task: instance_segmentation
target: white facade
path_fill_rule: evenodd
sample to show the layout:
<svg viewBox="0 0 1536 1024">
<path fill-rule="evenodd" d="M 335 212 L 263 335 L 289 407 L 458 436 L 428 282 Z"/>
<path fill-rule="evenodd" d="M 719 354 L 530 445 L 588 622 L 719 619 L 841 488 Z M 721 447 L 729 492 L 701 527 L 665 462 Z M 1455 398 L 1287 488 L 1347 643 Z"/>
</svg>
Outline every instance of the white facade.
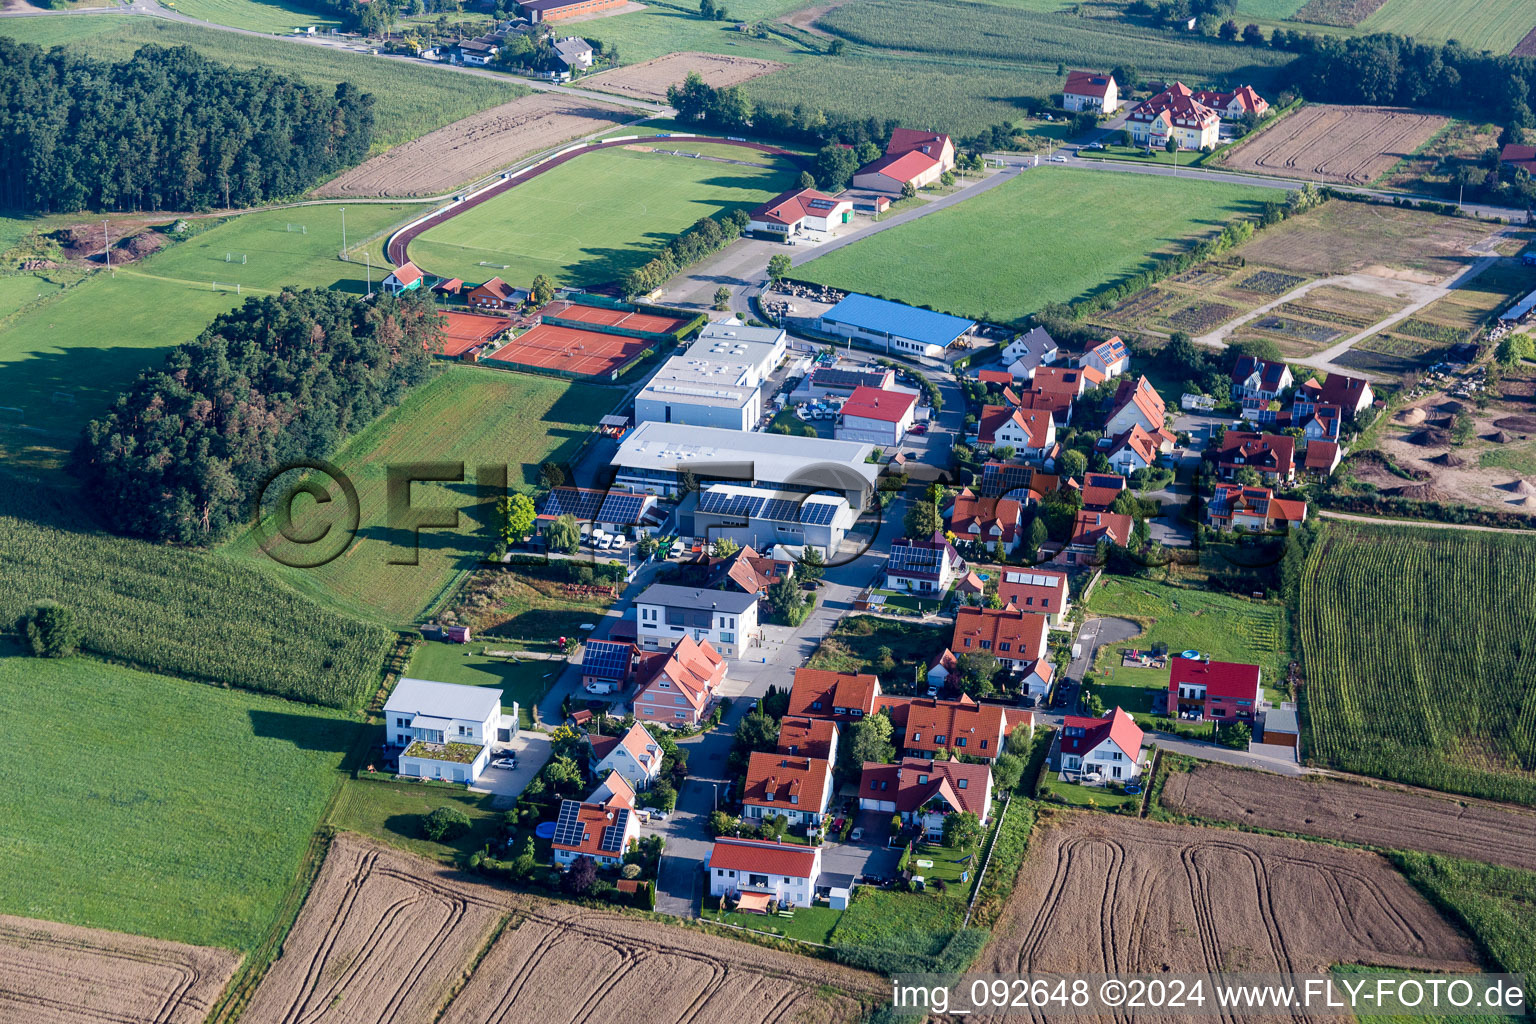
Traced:
<svg viewBox="0 0 1536 1024">
<path fill-rule="evenodd" d="M 1014 448 L 1018 458 L 1037 458 L 1053 446 L 1056 440 L 1056 430 L 1053 415 L 1047 410 L 1023 410 L 1022 415 L 1027 418 L 1033 417 L 1039 422 L 1044 422 L 1042 439 L 1038 444 L 1036 435 L 1040 434 L 1040 428 L 1030 431 L 1010 417 L 994 431 L 993 447 L 1009 446 Z"/>
<path fill-rule="evenodd" d="M 748 648 L 758 629 L 758 601 L 756 595 L 655 584 L 636 599 L 637 641 L 644 650 L 669 650 L 684 635 L 698 642 L 707 641 L 726 658 L 739 658 Z"/>
<path fill-rule="evenodd" d="M 676 355 L 665 361 L 635 398 L 635 423 L 662 422 L 745 431 L 753 429 L 762 417 L 761 378 L 753 363 L 745 360 L 695 353 L 695 346 L 686 353 Z"/>
<path fill-rule="evenodd" d="M 1148 467 L 1152 464 L 1142 457 L 1133 446 L 1128 443 L 1121 446 L 1109 456 L 1108 460 L 1112 469 L 1123 476 L 1128 476 L 1138 470 Z"/>
<path fill-rule="evenodd" d="M 788 333 L 781 328 L 747 326 L 734 319 L 706 324 L 690 347 L 688 354 L 701 357 L 744 360 L 753 366 L 758 382 L 766 380 L 785 359 L 788 351 Z"/>
<path fill-rule="evenodd" d="M 814 847 L 810 865 L 803 873 L 790 874 L 776 873 L 770 870 L 755 871 L 748 867 L 736 868 L 712 865 L 708 869 L 711 896 L 717 898 L 723 895 L 735 897 L 744 892 L 768 894 L 780 903 L 798 907 L 812 905 L 815 879 L 821 874 L 822 847 Z"/>
<path fill-rule="evenodd" d="M 502 690 L 405 678 L 399 680 L 384 708 L 386 745 L 411 751 L 413 756 L 400 756 L 400 775 L 473 783 L 489 761 L 501 722 Z M 434 751 L 445 752 L 449 746 L 479 748 L 468 762 L 458 757 L 433 757 Z"/>
<path fill-rule="evenodd" d="M 615 469 L 614 485 L 637 492 L 667 495 L 677 493 L 680 474 L 690 471 L 701 484 L 723 479 L 742 480 L 743 469 L 749 469 L 757 486 L 801 491 L 840 490 L 860 508 L 874 488 L 879 468 L 864 461 L 873 449 L 869 444 L 750 431 L 744 432 L 651 421 L 640 424 L 625 437 L 610 463 Z"/>
<path fill-rule="evenodd" d="M 1141 770 L 1138 760 L 1140 751 L 1124 751 L 1112 739 L 1106 738 L 1084 755 L 1062 754 L 1061 769 L 1065 773 L 1088 775 L 1099 773 L 1103 779 L 1124 782 L 1139 778 Z"/>
</svg>

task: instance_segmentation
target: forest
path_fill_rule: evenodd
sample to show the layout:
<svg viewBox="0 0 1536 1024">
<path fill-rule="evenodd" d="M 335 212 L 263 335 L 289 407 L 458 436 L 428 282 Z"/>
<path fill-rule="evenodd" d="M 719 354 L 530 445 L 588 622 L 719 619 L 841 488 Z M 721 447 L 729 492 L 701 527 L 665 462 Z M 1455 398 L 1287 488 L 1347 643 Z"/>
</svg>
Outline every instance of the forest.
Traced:
<svg viewBox="0 0 1536 1024">
<path fill-rule="evenodd" d="M 107 63 L 61 48 L 49 51 L 0 36 L 0 207 L 42 212 L 93 210 L 195 210 L 251 206 L 302 193 L 320 180 L 367 157 L 372 137 L 374 98 L 343 81 L 332 94 L 262 68 L 243 71 L 209 60 L 188 47 L 145 46 L 124 63 Z"/>
<path fill-rule="evenodd" d="M 441 349 L 441 319 L 427 299 L 380 297 L 370 303 L 336 291 L 313 289 L 248 300 L 241 307 L 216 319 L 196 340 L 173 349 L 161 370 L 146 370 L 106 416 L 90 423 L 75 451 L 73 470 L 83 479 L 109 525 L 118 532 L 183 543 L 209 543 L 246 517 L 257 491 L 273 471 L 298 459 L 325 457 L 430 375 L 432 353 Z"/>
</svg>

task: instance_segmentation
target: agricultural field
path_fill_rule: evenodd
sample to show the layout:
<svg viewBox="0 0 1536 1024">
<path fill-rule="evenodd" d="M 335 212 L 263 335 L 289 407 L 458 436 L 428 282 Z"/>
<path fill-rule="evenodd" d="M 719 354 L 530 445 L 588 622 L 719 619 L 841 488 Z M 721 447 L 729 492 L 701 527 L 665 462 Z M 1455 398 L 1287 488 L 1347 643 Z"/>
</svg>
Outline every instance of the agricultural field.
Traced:
<svg viewBox="0 0 1536 1024">
<path fill-rule="evenodd" d="M 1018 974 L 1207 972 L 1308 973 L 1342 962 L 1440 970 L 1471 970 L 1478 961 L 1476 949 L 1435 911 L 1380 855 L 1296 840 L 1078 812 L 1052 812 L 1041 817 L 1013 894 L 973 971 Z M 1137 1020 L 1179 1020 L 1185 1017 L 1142 1014 Z M 1083 907 L 1106 908 L 1106 912 L 1083 913 Z"/>
<path fill-rule="evenodd" d="M 1361 31 L 1371 33 L 1394 33 L 1426 42 L 1437 42 L 1455 38 L 1468 51 L 1490 50 L 1497 54 L 1509 53 L 1536 25 L 1536 11 L 1527 0 L 1388 0 L 1360 23 Z"/>
<path fill-rule="evenodd" d="M 326 197 L 401 196 L 433 196 L 501 170 L 523 158 L 614 125 L 631 117 L 633 112 L 556 93 L 536 93 L 471 116 L 378 155 L 322 185 L 314 194 Z"/>
<path fill-rule="evenodd" d="M 241 215 L 209 226 L 195 220 L 192 235 L 110 275 L 101 272 L 48 300 L 30 306 L 6 320 L 0 332 L 0 370 L 8 384 L 0 415 L 0 454 L 8 463 L 31 470 L 55 469 L 64 461 L 87 421 L 104 413 L 143 368 L 160 363 L 174 345 L 194 339 L 217 316 L 238 306 L 246 295 L 275 293 L 284 286 L 329 287 L 363 293 L 369 271 L 365 265 L 337 260 L 342 238 L 340 207 L 327 205 Z M 420 211 L 420 206 L 358 203 L 347 212 L 347 239 L 353 246 Z M 375 268 L 375 285 L 386 271 Z"/>
<path fill-rule="evenodd" d="M 780 62 L 794 60 L 813 51 L 786 38 L 764 32 L 761 36 L 740 30 L 737 25 L 771 21 L 804 6 L 804 0 L 734 0 L 729 6 L 730 19 L 709 21 L 697 16 L 697 5 L 674 5 L 648 4 L 643 11 L 608 16 L 581 22 L 581 36 L 603 40 L 605 46 L 617 46 L 625 64 L 648 61 L 679 51 L 714 53 Z"/>
<path fill-rule="evenodd" d="M 1333 523 L 1309 556 L 1302 584 L 1299 620 L 1307 681 L 1303 698 L 1303 749 L 1312 759 L 1341 769 L 1471 795 L 1536 805 L 1536 700 L 1532 700 L 1536 650 L 1524 642 L 1536 627 L 1536 537 L 1513 534 Z M 1433 642 L 1402 642 L 1416 636 Z"/>
<path fill-rule="evenodd" d="M 1242 216 L 1258 213 L 1267 191 L 1253 187 L 1054 168 L 1035 169 L 966 202 L 842 248 L 796 268 L 795 277 L 982 319 L 1019 320 L 1048 302 L 1068 302 L 1086 295 L 1109 279 L 1145 268 L 1149 255 L 1174 251 Z M 950 259 L 952 253 L 970 251 L 985 237 L 991 257 L 983 262 Z"/>
<path fill-rule="evenodd" d="M 1093 672 L 1095 682 L 1092 687 L 1107 707 L 1122 706 L 1130 713 L 1150 713 L 1154 695 L 1167 692 L 1171 670 L 1121 666 L 1120 646 L 1145 649 L 1162 642 L 1174 653 L 1193 648 L 1213 659 L 1259 665 L 1266 697 L 1276 697 L 1286 678 L 1290 655 L 1284 610 L 1280 605 L 1243 599 L 1225 594 L 1175 587 L 1151 581 L 1103 575 L 1090 598 L 1087 610 L 1092 614 L 1125 618 L 1141 624 L 1144 631 L 1127 644 L 1101 648 Z"/>
<path fill-rule="evenodd" d="M 266 573 L 212 554 L 110 535 L 96 528 L 74 494 L 40 487 L 0 487 L 0 563 L 7 586 L 0 587 L 0 622 L 10 623 L 39 601 L 51 599 L 73 608 L 84 623 L 84 648 L 111 660 L 187 678 L 275 694 L 295 700 L 344 708 L 360 707 L 378 683 L 381 666 L 396 638 L 393 632 L 329 610 L 277 583 Z"/>
<path fill-rule="evenodd" d="M 542 460 L 569 461 L 616 399 L 615 394 L 596 387 L 512 372 L 457 366 L 412 392 L 402 404 L 355 435 L 333 461 L 352 481 L 358 494 L 360 523 L 356 536 L 337 557 L 315 568 L 292 568 L 267 557 L 254 530 L 227 545 L 222 553 L 238 563 L 254 564 L 321 602 L 384 624 L 407 624 L 426 609 L 460 573 L 475 567 L 493 544 L 490 506 L 476 500 L 474 479 L 479 467 L 506 467 L 509 487 L 531 492 Z M 413 509 L 458 509 L 458 525 L 450 529 L 422 529 L 414 564 L 391 564 L 413 558 L 413 540 L 409 529 L 391 526 L 386 492 L 388 467 L 423 461 L 461 461 L 466 465 L 464 483 L 417 483 L 412 490 Z M 296 536 L 314 536 L 325 525 L 344 531 L 347 501 L 337 500 L 326 506 L 305 503 L 294 517 Z M 290 545 L 273 531 L 273 552 L 291 562 L 310 562 L 333 552 Z"/>
<path fill-rule="evenodd" d="M 1372 182 L 1412 155 L 1449 123 L 1445 117 L 1397 108 L 1320 105 L 1307 105 L 1227 152 L 1220 163 L 1229 168 L 1314 182 L 1364 185 Z"/>
<path fill-rule="evenodd" d="M 19 273 L 0 277 L 0 321 L 28 305 L 54 295 L 63 290 L 68 284 L 59 273 Z"/>
<path fill-rule="evenodd" d="M 0 961 L 6 965 L 5 989 L 0 992 L 0 1015 L 41 1024 L 65 1024 L 86 1020 L 130 1020 L 147 1024 L 200 1024 L 207 1016 L 240 960 L 229 952 L 0 915 Z"/>
<path fill-rule="evenodd" d="M 1319 776 L 1295 777 L 1245 770 L 1213 762 L 1200 762 L 1193 769 L 1170 771 L 1161 792 L 1161 806 L 1177 814 L 1281 832 L 1302 833 L 1390 850 L 1416 850 L 1493 863 L 1526 870 L 1536 870 L 1536 814 L 1496 803 L 1458 800 L 1419 790 L 1323 779 Z"/>
<path fill-rule="evenodd" d="M 300 1018 L 318 1023 L 367 1019 L 387 1024 L 439 1019 L 448 1024 L 505 1024 L 545 1018 L 559 1010 L 576 1023 L 620 1019 L 645 1006 L 648 1021 L 686 1020 L 700 1024 L 748 1024 L 789 1019 L 818 1024 L 860 1018 L 884 988 L 876 976 L 625 915 L 545 902 L 465 880 L 460 874 L 345 834 L 338 837 L 280 958 L 265 979 L 241 1020 L 261 1024 Z M 573 992 L 588 994 L 577 1010 L 569 1004 Z"/>
<path fill-rule="evenodd" d="M 343 714 L 240 691 L 154 675 L 80 658 L 57 661 L 24 657 L 10 640 L 0 646 L 0 694 L 15 736 L 57 736 L 60 722 L 70 722 L 69 742 L 9 744 L 0 756 L 0 783 L 7 793 L 6 886 L 0 888 L 0 912 L 204 946 L 248 952 L 265 936 L 340 778 L 337 767 L 356 739 L 358 723 Z"/>
<path fill-rule="evenodd" d="M 475 113 L 528 94 L 528 88 L 509 80 L 470 75 L 409 62 L 390 60 L 333 48 L 241 35 L 209 27 L 145 17 L 81 17 L 63 15 L 6 19 L 0 34 L 47 48 L 60 44 L 104 60 L 124 60 L 143 45 L 189 46 L 209 58 L 243 69 L 264 68 L 328 88 L 346 80 L 375 98 L 375 125 L 372 152 L 376 154 Z M 243 0 L 196 0 L 205 3 L 235 3 Z"/>
<path fill-rule="evenodd" d="M 332 13 L 319 10 L 288 0 L 171 0 L 167 5 L 185 15 L 219 25 L 278 35 L 290 35 L 296 27 L 315 27 L 318 33 L 341 28 L 341 21 Z"/>
<path fill-rule="evenodd" d="M 696 52 L 676 52 L 666 56 L 604 72 L 583 81 L 583 87 L 655 102 L 665 102 L 669 86 L 680 84 L 690 73 L 697 73 L 707 85 L 717 89 L 740 84 L 773 72 L 786 65 L 765 60 Z"/>
<path fill-rule="evenodd" d="M 717 215 L 732 209 L 749 209 L 792 185 L 799 174 L 786 161 L 773 168 L 657 154 L 628 146 L 585 153 L 426 231 L 410 244 L 413 262 L 433 273 L 481 282 L 494 275 L 523 285 L 543 273 L 562 285 L 593 286 L 616 281 L 651 258 L 661 246 L 701 217 Z"/>
<path fill-rule="evenodd" d="M 1387 0 L 1309 0 L 1293 15 L 1294 21 L 1350 28 L 1356 26 L 1380 7 Z"/>
<path fill-rule="evenodd" d="M 1413 884 L 1450 909 L 1480 941 L 1496 968 L 1515 974 L 1536 972 L 1536 873 L 1465 861 L 1429 854 L 1410 853 L 1397 856 L 1397 863 Z M 1527 1006 L 1533 993 L 1527 981 Z"/>
</svg>

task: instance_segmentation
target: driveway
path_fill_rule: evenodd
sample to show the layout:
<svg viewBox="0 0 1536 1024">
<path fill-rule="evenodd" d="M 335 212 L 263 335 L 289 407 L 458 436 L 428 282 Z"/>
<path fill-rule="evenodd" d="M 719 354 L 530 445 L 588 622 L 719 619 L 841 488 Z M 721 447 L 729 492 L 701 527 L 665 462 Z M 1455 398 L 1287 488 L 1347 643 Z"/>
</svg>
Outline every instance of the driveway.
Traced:
<svg viewBox="0 0 1536 1024">
<path fill-rule="evenodd" d="M 510 754 L 516 757 L 518 765 L 517 769 L 509 770 L 488 766 L 474 786 L 470 787 L 471 792 L 494 794 L 493 806 L 499 809 L 510 808 L 527 785 L 540 771 L 551 755 L 551 743 L 546 735 L 524 728 L 514 740 L 506 744 L 499 744 L 492 757 L 501 757 Z"/>
<path fill-rule="evenodd" d="M 1076 642 L 1082 646 L 1081 654 L 1070 661 L 1065 678 L 1076 686 L 1072 704 L 1066 709 L 1067 713 L 1074 713 L 1081 692 L 1080 687 L 1084 676 L 1093 664 L 1097 652 L 1101 647 L 1115 645 L 1134 638 L 1142 632 L 1142 626 L 1131 620 L 1114 617 L 1088 617 L 1078 634 Z"/>
</svg>

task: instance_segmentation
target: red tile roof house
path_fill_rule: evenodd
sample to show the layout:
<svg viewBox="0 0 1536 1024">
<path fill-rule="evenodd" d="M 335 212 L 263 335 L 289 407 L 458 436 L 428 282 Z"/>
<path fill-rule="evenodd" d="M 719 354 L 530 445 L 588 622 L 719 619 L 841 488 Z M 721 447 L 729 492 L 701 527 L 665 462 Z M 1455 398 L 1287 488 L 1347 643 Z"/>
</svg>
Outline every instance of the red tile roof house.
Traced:
<svg viewBox="0 0 1536 1024">
<path fill-rule="evenodd" d="M 836 225 L 848 222 L 854 203 L 806 187 L 779 194 L 750 212 L 748 229 L 751 233 L 788 243 L 797 237 L 818 243 L 831 237 Z"/>
<path fill-rule="evenodd" d="M 1069 781 L 1086 782 L 1131 782 L 1141 775 L 1140 753 L 1143 741 L 1143 732 L 1123 709 L 1117 707 L 1104 718 L 1067 716 L 1064 721 L 1059 742 L 1058 769 Z"/>
<path fill-rule="evenodd" d="M 751 754 L 742 795 L 743 818 L 765 820 L 784 815 L 791 824 L 818 825 L 826 811 L 833 791 L 831 761 L 826 759 L 760 751 Z"/>
<path fill-rule="evenodd" d="M 1274 498 L 1272 490 L 1267 487 L 1247 486 L 1233 483 L 1217 485 L 1206 510 L 1207 523 L 1217 529 L 1267 531 L 1299 524 L 1305 520 L 1307 505 L 1305 501 Z"/>
<path fill-rule="evenodd" d="M 932 538 L 924 539 L 899 538 L 892 543 L 884 574 L 885 589 L 936 595 L 941 595 L 948 591 L 958 574 L 964 571 L 965 563 L 954 547 L 937 531 Z"/>
<path fill-rule="evenodd" d="M 1055 415 L 1048 409 L 1025 409 L 1010 405 L 987 405 L 982 408 L 978 423 L 977 440 L 979 444 L 996 448 L 1006 446 L 1014 449 L 1016 457 L 1028 459 L 1040 458 L 1056 441 Z"/>
<path fill-rule="evenodd" d="M 1341 450 L 1337 442 L 1319 441 L 1312 441 L 1305 447 L 1302 468 L 1305 473 L 1312 476 L 1324 476 L 1331 475 L 1341 461 Z"/>
<path fill-rule="evenodd" d="M 860 810 L 898 814 L 906 824 L 920 824 L 930 838 L 941 838 L 944 818 L 950 813 L 972 811 L 984 825 L 990 816 L 991 769 L 985 765 L 954 761 L 930 761 L 918 759 L 905 759 L 896 764 L 864 763 L 859 785 Z"/>
<path fill-rule="evenodd" d="M 1136 145 L 1163 146 L 1171 136 L 1181 148 L 1194 150 L 1216 145 L 1219 135 L 1220 115 L 1214 110 L 1195 99 L 1192 91 L 1181 83 L 1176 82 L 1161 93 L 1136 106 L 1127 114 L 1126 124 Z"/>
<path fill-rule="evenodd" d="M 1073 529 L 1066 554 L 1068 564 L 1076 564 L 1083 559 L 1084 554 L 1090 554 L 1095 551 L 1101 539 L 1122 547 L 1130 546 L 1134 525 L 1134 521 L 1131 516 L 1109 512 L 1092 512 L 1080 510 L 1074 518 Z"/>
<path fill-rule="evenodd" d="M 1500 152 L 1500 162 L 1525 170 L 1532 175 L 1536 175 L 1536 146 L 1509 143 L 1505 145 Z"/>
<path fill-rule="evenodd" d="M 1006 568 L 992 570 L 1000 573 L 998 585 L 998 596 L 1005 606 L 1011 605 L 1026 613 L 1043 615 L 1051 626 L 1062 626 L 1071 607 L 1067 574 L 1060 571 L 1041 568 Z"/>
<path fill-rule="evenodd" d="M 1192 97 L 1198 102 L 1216 111 L 1221 116 L 1227 119 L 1238 119 L 1249 113 L 1261 116 L 1269 110 L 1269 104 L 1250 86 L 1245 85 L 1231 91 L 1216 91 L 1208 90 L 1195 92 Z"/>
<path fill-rule="evenodd" d="M 1256 470 L 1264 481 L 1270 483 L 1289 483 L 1294 479 L 1295 439 L 1289 436 L 1242 431 L 1227 430 L 1215 458 L 1220 478 L 1231 481 L 1246 466 Z"/>
<path fill-rule="evenodd" d="M 884 446 L 896 446 L 915 422 L 917 396 L 910 392 L 860 387 L 855 389 L 842 407 L 841 414 L 835 433 L 837 439 L 869 443 Z"/>
<path fill-rule="evenodd" d="M 873 713 L 881 690 L 878 678 L 872 674 L 840 673 L 799 667 L 795 673 L 786 714 L 830 719 L 843 723 L 855 722 Z"/>
<path fill-rule="evenodd" d="M 596 777 L 615 770 L 635 789 L 645 789 L 659 776 L 663 757 L 661 749 L 647 730 L 637 722 L 621 737 L 589 734 L 591 771 Z"/>
<path fill-rule="evenodd" d="M 1352 419 L 1373 403 L 1375 397 L 1370 385 L 1366 380 L 1338 373 L 1329 373 L 1324 381 L 1319 382 L 1316 377 L 1304 383 L 1296 392 L 1293 404 L 1293 417 L 1304 417 L 1314 411 L 1316 406 L 1324 404 L 1339 406 L 1347 419 Z"/>
<path fill-rule="evenodd" d="M 1023 672 L 1025 665 L 1046 657 L 1048 626 L 1045 616 L 1025 612 L 1011 606 L 999 609 L 964 607 L 957 609 L 949 649 L 958 656 L 984 651 L 989 652 L 1005 665 Z"/>
<path fill-rule="evenodd" d="M 1167 418 L 1166 404 L 1147 378 L 1143 376 L 1133 383 L 1129 378 L 1122 379 L 1118 385 L 1104 429 L 1106 435 L 1117 435 L 1137 424 L 1150 434 L 1164 429 Z"/>
<path fill-rule="evenodd" d="M 599 867 L 616 868 L 621 867 L 623 854 L 639 839 L 639 822 L 634 810 L 634 789 L 616 772 L 609 772 L 603 783 L 584 801 L 563 800 L 552 845 L 552 858 L 559 867 L 566 868 L 579 856 L 590 856 Z"/>
<path fill-rule="evenodd" d="M 1017 727 L 1033 731 L 1033 716 L 1027 712 L 1019 712 L 1011 720 L 1002 706 L 995 704 L 980 705 L 971 700 L 955 701 L 915 698 L 906 705 L 905 721 L 897 744 L 905 757 L 932 760 L 939 750 L 947 750 L 953 755 L 967 755 L 991 763 L 1003 752 L 1006 738 Z"/>
<path fill-rule="evenodd" d="M 423 274 L 412 262 L 408 261 L 391 272 L 381 283 L 381 287 L 387 294 L 398 295 L 406 291 L 418 289 L 422 282 Z"/>
<path fill-rule="evenodd" d="M 1171 443 L 1172 438 L 1160 429 L 1156 435 L 1150 434 L 1138 424 L 1132 424 L 1131 427 L 1108 440 L 1107 454 L 1111 468 L 1117 472 L 1127 476 L 1139 470 L 1156 465 L 1165 437 Z"/>
<path fill-rule="evenodd" d="M 1171 671 L 1167 702 L 1169 714 L 1182 718 L 1230 723 L 1239 721 L 1251 723 L 1258 708 L 1261 695 L 1261 675 L 1259 666 L 1174 657 L 1171 661 Z"/>
<path fill-rule="evenodd" d="M 1129 368 L 1130 357 L 1129 352 L 1123 341 L 1117 336 L 1091 348 L 1080 357 L 1078 364 L 1080 368 L 1093 369 L 1102 374 L 1106 379 L 1118 376 Z"/>
<path fill-rule="evenodd" d="M 1017 548 L 1022 532 L 1022 503 L 1015 498 L 989 498 L 976 496 L 969 488 L 963 488 L 944 512 L 948 528 L 959 540 L 990 548 L 994 543 L 1001 542 L 1005 551 L 1012 552 Z"/>
<path fill-rule="evenodd" d="M 1003 397 L 1018 410 L 1049 412 L 1058 428 L 1071 424 L 1074 396 L 1065 386 L 1059 389 L 1036 386 L 1018 391 L 1006 390 Z M 1072 370 L 1078 380 L 1082 380 L 1082 371 Z"/>
<path fill-rule="evenodd" d="M 1081 492 L 1082 496 L 1082 507 L 1090 511 L 1108 511 L 1119 493 L 1129 485 L 1124 476 L 1111 473 L 1087 473 L 1084 478 Z"/>
<path fill-rule="evenodd" d="M 885 149 L 886 154 L 891 155 L 912 152 L 918 152 L 937 159 L 944 170 L 953 170 L 956 165 L 954 144 L 948 135 L 924 130 L 895 128 Z"/>
<path fill-rule="evenodd" d="M 471 307 L 498 309 L 510 309 L 520 305 L 526 293 L 509 285 L 497 276 L 466 293 L 466 301 Z"/>
<path fill-rule="evenodd" d="M 1232 385 L 1231 394 L 1234 400 L 1253 399 L 1268 403 L 1294 383 L 1290 369 L 1285 363 L 1267 360 L 1247 355 L 1239 356 L 1231 375 Z"/>
<path fill-rule="evenodd" d="M 768 841 L 722 837 L 715 841 L 708 864 L 711 897 L 725 896 L 742 901 L 737 909 L 752 912 L 766 912 L 768 899 L 789 906 L 811 906 L 816 882 L 821 873 L 822 848 Z"/>
<path fill-rule="evenodd" d="M 1317 441 L 1337 441 L 1340 436 L 1342 417 L 1342 410 L 1337 405 L 1319 404 L 1313 410 L 1310 415 L 1304 418 L 1301 425 L 1303 446 Z"/>
<path fill-rule="evenodd" d="M 779 753 L 823 759 L 835 764 L 838 739 L 838 728 L 836 722 L 826 719 L 786 715 L 781 719 L 777 748 Z"/>
<path fill-rule="evenodd" d="M 1083 111 L 1113 113 L 1119 106 L 1118 84 L 1111 74 L 1089 71 L 1075 70 L 1069 72 L 1063 91 L 1063 109 L 1074 112 Z"/>
<path fill-rule="evenodd" d="M 1014 375 L 1005 370 L 979 370 L 977 374 L 977 380 L 983 384 L 1011 385 L 1014 380 Z"/>
<path fill-rule="evenodd" d="M 695 726 L 704 717 L 716 690 L 726 677 L 728 662 L 706 641 L 698 642 L 686 636 L 678 642 L 653 676 L 640 689 L 633 700 L 636 720 L 676 727 Z"/>
</svg>

